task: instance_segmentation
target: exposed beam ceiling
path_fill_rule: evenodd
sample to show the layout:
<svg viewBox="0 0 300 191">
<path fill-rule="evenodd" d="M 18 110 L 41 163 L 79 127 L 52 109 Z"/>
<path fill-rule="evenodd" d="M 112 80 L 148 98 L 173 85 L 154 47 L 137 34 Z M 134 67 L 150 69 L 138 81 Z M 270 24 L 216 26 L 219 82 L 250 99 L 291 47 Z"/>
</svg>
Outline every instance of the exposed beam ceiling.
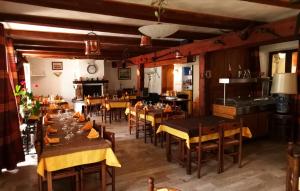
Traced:
<svg viewBox="0 0 300 191">
<path fill-rule="evenodd" d="M 47 40 L 74 41 L 79 41 L 83 42 L 87 37 L 86 35 L 82 34 L 61 33 L 47 32 L 30 31 L 20 30 L 13 30 L 9 29 L 7 30 L 6 31 L 6 35 L 14 39 L 32 39 Z M 140 38 L 127 37 L 109 36 L 101 36 L 97 35 L 102 43 L 122 44 L 139 45 L 140 43 Z M 181 43 L 177 41 L 165 40 L 152 40 L 152 42 L 153 46 L 172 47 L 180 44 Z"/>
<path fill-rule="evenodd" d="M 286 0 L 242 0 L 245 1 L 256 3 L 270 5 L 281 7 L 283 7 L 295 9 L 300 9 L 300 1 Z"/>
<path fill-rule="evenodd" d="M 54 8 L 77 11 L 91 13 L 106 15 L 116 16 L 128 18 L 138 19 L 152 21 L 156 21 L 156 17 L 154 15 L 154 8 L 150 6 L 140 5 L 136 4 L 119 2 L 113 1 L 99 1 L 85 0 L 87 1 L 75 0 L 64 1 L 58 0 L 38 0 L 40 1 L 32 0 L 5 0 L 7 1 L 40 6 Z M 226 29 L 232 29 L 236 30 L 245 28 L 251 24 L 259 24 L 259 22 L 242 19 L 199 13 L 184 11 L 180 10 L 166 9 L 165 13 L 161 19 L 162 22 L 166 22 L 170 23 L 206 27 Z"/>
<path fill-rule="evenodd" d="M 248 39 L 244 40 L 240 38 L 238 34 L 234 32 L 222 35 L 223 36 L 213 38 L 180 46 L 167 49 L 153 53 L 138 56 L 130 59 L 133 63 L 137 64 L 144 63 L 149 63 L 154 62 L 152 58 L 161 56 L 166 55 L 171 52 L 178 50 L 185 56 L 190 55 L 198 55 L 203 53 L 215 51 L 232 48 L 244 46 L 255 46 L 263 44 L 270 43 L 281 42 L 290 40 L 299 39 L 299 31 L 295 34 L 296 23 L 297 19 L 296 17 L 290 18 L 259 26 L 253 28 L 253 32 Z M 175 55 L 170 54 L 163 59 L 174 59 Z"/>
<path fill-rule="evenodd" d="M 26 15 L 10 14 L 0 13 L 0 21 L 5 22 L 11 22 L 27 24 L 36 25 L 56 27 L 76 29 L 85 30 L 90 30 L 104 32 L 118 33 L 136 35 L 142 34 L 138 31 L 139 26 L 126 25 L 98 22 L 94 22 L 78 20 L 65 19 L 49 17 L 34 16 Z M 195 40 L 199 40 L 216 36 L 216 34 L 199 32 L 179 31 L 174 34 L 168 37 L 170 38 L 189 39 Z"/>
</svg>

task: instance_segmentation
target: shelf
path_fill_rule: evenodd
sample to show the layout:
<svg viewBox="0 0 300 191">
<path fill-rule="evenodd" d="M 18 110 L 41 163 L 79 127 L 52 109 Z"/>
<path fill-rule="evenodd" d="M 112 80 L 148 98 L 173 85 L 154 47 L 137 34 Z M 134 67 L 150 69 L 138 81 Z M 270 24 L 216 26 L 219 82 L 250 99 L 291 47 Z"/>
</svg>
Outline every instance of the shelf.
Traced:
<svg viewBox="0 0 300 191">
<path fill-rule="evenodd" d="M 219 83 L 227 84 L 242 83 L 257 83 L 258 79 L 256 78 L 219 78 Z"/>
<path fill-rule="evenodd" d="M 44 74 L 31 74 L 31 77 L 46 77 L 46 75 Z"/>
<path fill-rule="evenodd" d="M 73 84 L 84 84 L 99 83 L 108 83 L 108 80 L 89 80 L 87 81 L 73 81 Z"/>
</svg>

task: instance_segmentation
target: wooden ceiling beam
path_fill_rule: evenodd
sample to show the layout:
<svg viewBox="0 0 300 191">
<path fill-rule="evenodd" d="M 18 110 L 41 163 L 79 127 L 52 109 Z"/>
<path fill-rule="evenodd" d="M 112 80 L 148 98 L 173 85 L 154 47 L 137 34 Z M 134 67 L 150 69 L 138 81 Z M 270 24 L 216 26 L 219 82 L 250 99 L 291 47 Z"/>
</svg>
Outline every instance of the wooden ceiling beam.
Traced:
<svg viewBox="0 0 300 191">
<path fill-rule="evenodd" d="M 64 57 L 69 58 L 73 58 L 92 59 L 106 59 L 121 60 L 122 58 L 123 57 L 119 54 L 111 53 L 108 52 L 100 54 L 102 55 L 96 56 L 87 56 L 83 54 L 85 53 L 73 52 L 55 51 L 50 51 L 32 50 L 19 50 L 16 52 L 20 52 L 23 56 L 29 56 L 47 58 L 47 57 L 56 58 L 60 58 Z"/>
<path fill-rule="evenodd" d="M 84 53 L 84 48 L 74 48 L 56 47 L 44 47 L 38 46 L 40 47 L 24 45 L 19 45 L 14 43 L 14 48 L 18 51 L 41 51 L 54 51 L 71 52 L 75 53 L 76 52 L 80 54 Z M 129 49 L 127 50 L 127 54 L 129 54 L 129 56 L 132 56 L 145 54 L 151 52 L 152 49 Z M 118 49 L 106 48 L 107 49 L 101 48 L 101 53 L 104 53 L 102 54 L 107 55 L 107 53 L 112 54 L 112 53 L 114 54 L 123 56 L 123 53 L 124 49 L 116 48 Z"/>
<path fill-rule="evenodd" d="M 293 2 L 292 0 L 242 0 L 245 1 L 255 3 L 268 5 L 282 7 L 294 9 L 300 9 L 300 1 Z"/>
<path fill-rule="evenodd" d="M 6 29 L 6 36 L 10 37 L 14 39 L 32 39 L 47 40 L 74 41 L 72 42 L 80 41 L 82 42 L 87 39 L 87 35 L 85 34 L 60 33 L 50 32 L 29 31 L 23 30 L 18 30 Z M 99 38 L 102 43 L 121 44 L 139 45 L 140 43 L 140 38 L 126 37 L 110 36 L 106 36 L 98 35 Z M 153 46 L 157 46 L 170 47 L 175 46 L 180 44 L 180 41 L 166 40 L 152 40 L 152 42 Z"/>
<path fill-rule="evenodd" d="M 14 45 L 17 46 L 37 47 L 49 47 L 68 48 L 72 49 L 73 48 L 78 49 L 82 49 L 82 51 L 85 47 L 83 42 L 75 42 L 77 43 L 71 42 L 49 41 L 33 40 L 15 39 L 14 40 Z M 122 51 L 126 49 L 129 51 L 127 52 L 135 51 L 133 52 L 143 51 L 145 52 L 156 51 L 164 49 L 164 47 L 157 47 L 159 46 L 153 47 L 155 46 L 149 47 L 141 47 L 138 45 L 115 44 L 106 43 L 102 43 L 101 45 L 101 49 L 105 50 L 109 50 L 114 51 L 112 50 L 118 51 L 116 50 Z"/>
<path fill-rule="evenodd" d="M 55 0 L 48 1 L 50 0 L 5 0 L 7 1 L 20 3 L 53 8 L 76 11 L 106 15 L 145 20 L 152 21 L 158 21 L 154 15 L 155 8 L 149 6 L 123 2 L 111 1 L 104 1 L 106 0 L 99 1 L 89 0 L 85 1 L 71 0 L 67 1 Z M 257 24 L 262 24 L 255 21 L 250 21 L 250 20 L 213 15 L 186 11 L 170 9 L 167 9 L 161 19 L 162 22 L 195 26 L 216 28 L 227 29 L 242 29 L 250 25 Z"/>
<path fill-rule="evenodd" d="M 0 21 L 5 22 L 10 22 L 27 24 L 44 26 L 67 28 L 85 30 L 90 30 L 102 32 L 119 33 L 123 34 L 138 35 L 142 35 L 138 30 L 139 26 L 117 24 L 98 22 L 85 21 L 81 20 L 65 19 L 60 18 L 46 17 L 26 15 L 12 14 L 0 13 Z M 211 33 L 195 32 L 185 31 L 180 30 L 174 34 L 169 37 L 170 38 L 199 40 L 213 37 L 218 35 Z"/>
<path fill-rule="evenodd" d="M 199 55 L 203 53 L 215 51 L 232 48 L 241 47 L 245 47 L 262 45 L 264 44 L 282 42 L 292 40 L 299 39 L 299 31 L 295 34 L 297 18 L 295 17 L 290 18 L 259 26 L 253 28 L 253 31 L 247 39 L 242 39 L 238 33 L 234 32 L 222 35 L 222 36 L 209 39 L 175 47 L 152 53 L 134 57 L 130 59 L 133 63 L 138 64 L 144 63 L 149 63 L 153 62 L 153 58 L 162 57 L 162 55 L 164 59 L 174 59 L 175 54 L 170 54 L 170 52 L 180 51 L 181 54 L 185 56 L 192 55 Z M 167 54 L 169 56 L 163 56 Z"/>
</svg>

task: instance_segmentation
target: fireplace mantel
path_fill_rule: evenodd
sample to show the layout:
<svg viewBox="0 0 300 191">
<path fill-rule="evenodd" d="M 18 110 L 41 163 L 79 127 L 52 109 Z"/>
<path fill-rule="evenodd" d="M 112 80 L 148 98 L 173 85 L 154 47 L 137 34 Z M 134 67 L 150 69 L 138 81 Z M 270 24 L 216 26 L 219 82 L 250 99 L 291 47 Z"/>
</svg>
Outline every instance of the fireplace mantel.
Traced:
<svg viewBox="0 0 300 191">
<path fill-rule="evenodd" d="M 75 99 L 78 100 L 82 100 L 87 96 L 103 96 L 107 87 L 103 87 L 108 85 L 108 80 L 86 80 L 84 81 L 73 81 L 73 85 L 75 89 Z"/>
<path fill-rule="evenodd" d="M 108 83 L 108 80 L 85 80 L 83 81 L 73 81 L 73 84 L 94 84 L 99 83 L 103 84 L 104 83 Z"/>
</svg>

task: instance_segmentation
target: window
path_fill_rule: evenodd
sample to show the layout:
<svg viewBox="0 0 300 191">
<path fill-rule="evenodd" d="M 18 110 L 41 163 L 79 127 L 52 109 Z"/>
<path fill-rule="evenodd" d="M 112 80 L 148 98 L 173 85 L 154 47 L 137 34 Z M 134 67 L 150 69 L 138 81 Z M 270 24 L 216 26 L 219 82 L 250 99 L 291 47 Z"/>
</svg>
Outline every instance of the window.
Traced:
<svg viewBox="0 0 300 191">
<path fill-rule="evenodd" d="M 275 73 L 295 73 L 297 68 L 297 64 L 298 54 L 297 50 L 288 50 L 284 51 L 272 52 L 270 54 L 269 74 L 271 74 L 272 78 Z"/>
</svg>

